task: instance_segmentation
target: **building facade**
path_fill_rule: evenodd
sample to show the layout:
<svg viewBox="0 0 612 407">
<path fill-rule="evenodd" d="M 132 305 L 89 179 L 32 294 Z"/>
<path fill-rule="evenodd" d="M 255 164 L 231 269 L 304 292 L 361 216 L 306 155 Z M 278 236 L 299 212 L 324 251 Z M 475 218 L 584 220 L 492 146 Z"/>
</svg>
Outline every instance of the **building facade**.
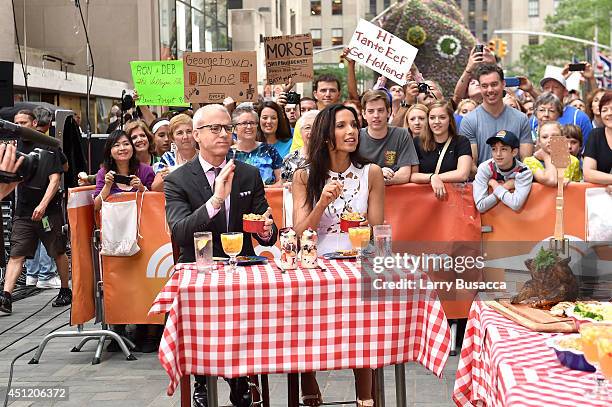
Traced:
<svg viewBox="0 0 612 407">
<path fill-rule="evenodd" d="M 211 51 L 232 49 L 228 21 L 228 6 L 226 0 L 81 0 L 80 3 L 92 50 L 94 66 L 90 108 L 94 133 L 105 132 L 110 109 L 120 98 L 123 90 L 133 88 L 129 61 L 138 60 L 180 59 L 185 51 Z M 28 74 L 28 100 L 47 102 L 76 111 L 85 117 L 88 66 L 91 69 L 80 12 L 73 1 L 61 0 L 40 0 L 14 1 L 17 32 L 13 29 L 12 1 L 0 0 L 0 4 L 6 12 L 1 17 L 0 39 L 1 59 L 14 62 L 14 78 L 15 100 L 25 100 L 24 68 Z M 22 50 L 23 68 L 18 52 Z"/>
<path fill-rule="evenodd" d="M 519 61 L 522 47 L 529 44 L 538 44 L 541 40 L 538 35 L 515 34 L 494 34 L 494 30 L 516 30 L 538 32 L 544 31 L 545 17 L 554 13 L 559 0 L 456 0 L 463 14 L 468 27 L 474 36 L 484 44 L 494 38 L 499 38 L 507 42 L 507 53 L 503 60 L 506 65 Z"/>
</svg>

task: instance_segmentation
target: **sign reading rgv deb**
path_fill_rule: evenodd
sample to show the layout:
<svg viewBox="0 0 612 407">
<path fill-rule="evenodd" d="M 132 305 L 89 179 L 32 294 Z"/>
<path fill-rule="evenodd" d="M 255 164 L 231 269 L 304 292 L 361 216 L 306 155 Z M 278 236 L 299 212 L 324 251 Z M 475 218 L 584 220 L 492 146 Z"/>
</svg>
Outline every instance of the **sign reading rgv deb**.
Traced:
<svg viewBox="0 0 612 407">
<path fill-rule="evenodd" d="M 299 35 L 268 37 L 264 38 L 264 43 L 266 63 L 266 79 L 268 84 L 287 84 L 291 78 L 293 83 L 302 82 L 308 82 L 313 80 L 313 48 L 312 39 L 310 34 L 297 34 Z"/>
<path fill-rule="evenodd" d="M 257 67 L 256 52 L 252 51 L 244 52 L 232 51 L 234 52 L 186 52 L 183 57 L 185 87 L 184 92 L 185 101 L 196 103 L 222 103 L 226 97 L 232 97 L 236 102 L 249 101 L 254 101 L 257 93 Z"/>
<path fill-rule="evenodd" d="M 348 57 L 356 62 L 364 65 L 390 79 L 400 85 L 404 85 L 408 82 L 406 77 L 419 50 L 399 38 L 366 20 L 360 19 L 357 27 L 350 41 Z"/>
</svg>

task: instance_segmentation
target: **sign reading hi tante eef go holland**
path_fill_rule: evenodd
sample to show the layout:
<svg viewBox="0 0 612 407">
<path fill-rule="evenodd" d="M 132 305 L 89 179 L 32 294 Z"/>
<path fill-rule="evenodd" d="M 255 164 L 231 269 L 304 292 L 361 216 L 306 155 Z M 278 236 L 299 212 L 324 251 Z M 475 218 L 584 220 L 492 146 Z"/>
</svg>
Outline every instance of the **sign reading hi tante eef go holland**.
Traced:
<svg viewBox="0 0 612 407">
<path fill-rule="evenodd" d="M 364 65 L 390 79 L 401 86 L 407 84 L 407 75 L 417 54 L 417 49 L 399 38 L 366 20 L 360 19 L 357 27 L 350 41 L 348 57 L 356 62 Z"/>
</svg>

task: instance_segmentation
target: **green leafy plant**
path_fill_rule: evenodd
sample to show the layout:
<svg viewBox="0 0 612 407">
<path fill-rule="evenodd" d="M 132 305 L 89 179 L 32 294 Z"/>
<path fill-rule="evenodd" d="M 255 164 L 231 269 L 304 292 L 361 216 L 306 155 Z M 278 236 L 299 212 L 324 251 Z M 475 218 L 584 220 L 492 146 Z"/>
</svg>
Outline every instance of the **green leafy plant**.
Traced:
<svg viewBox="0 0 612 407">
<path fill-rule="evenodd" d="M 556 254 L 551 250 L 546 250 L 542 247 L 541 247 L 533 262 L 534 265 L 537 271 L 543 271 L 555 265 L 558 259 Z"/>
<path fill-rule="evenodd" d="M 424 44 L 427 38 L 427 35 L 425 31 L 422 27 L 417 25 L 409 28 L 407 32 L 407 42 L 416 47 L 418 47 Z"/>
</svg>

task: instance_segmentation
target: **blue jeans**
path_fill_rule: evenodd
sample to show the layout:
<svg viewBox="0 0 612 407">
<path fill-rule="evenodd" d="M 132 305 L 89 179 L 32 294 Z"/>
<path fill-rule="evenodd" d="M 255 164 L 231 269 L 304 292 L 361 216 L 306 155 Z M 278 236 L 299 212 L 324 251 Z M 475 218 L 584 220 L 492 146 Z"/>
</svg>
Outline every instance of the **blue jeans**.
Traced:
<svg viewBox="0 0 612 407">
<path fill-rule="evenodd" d="M 30 277 L 39 278 L 37 280 L 46 281 L 57 275 L 57 267 L 54 259 L 50 258 L 43 244 L 39 241 L 37 249 L 34 258 L 26 260 L 25 264 L 26 268 L 26 275 Z"/>
</svg>

